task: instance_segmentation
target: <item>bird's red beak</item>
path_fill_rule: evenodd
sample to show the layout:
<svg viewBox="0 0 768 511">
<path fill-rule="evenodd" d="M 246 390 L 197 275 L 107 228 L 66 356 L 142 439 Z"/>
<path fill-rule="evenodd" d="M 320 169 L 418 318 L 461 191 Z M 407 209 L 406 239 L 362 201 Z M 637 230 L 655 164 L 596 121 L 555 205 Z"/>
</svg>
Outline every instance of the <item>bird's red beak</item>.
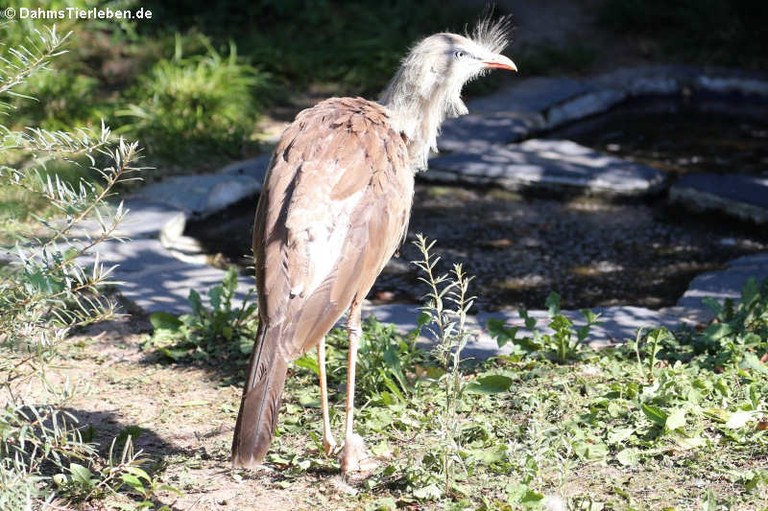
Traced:
<svg viewBox="0 0 768 511">
<path fill-rule="evenodd" d="M 494 68 L 507 70 L 512 71 L 518 71 L 518 69 L 514 62 L 510 59 L 503 55 L 497 54 L 493 58 L 483 61 L 484 65 L 489 68 Z"/>
</svg>

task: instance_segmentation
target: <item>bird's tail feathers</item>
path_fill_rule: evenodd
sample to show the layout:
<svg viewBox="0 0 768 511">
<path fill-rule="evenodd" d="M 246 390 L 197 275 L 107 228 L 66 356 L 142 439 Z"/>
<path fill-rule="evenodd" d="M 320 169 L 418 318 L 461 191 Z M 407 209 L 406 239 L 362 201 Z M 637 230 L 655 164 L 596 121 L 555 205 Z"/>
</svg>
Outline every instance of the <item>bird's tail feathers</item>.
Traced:
<svg viewBox="0 0 768 511">
<path fill-rule="evenodd" d="M 263 322 L 259 327 L 256 344 L 251 357 L 247 379 L 235 428 L 232 449 L 232 462 L 235 467 L 252 467 L 258 465 L 263 459 L 272 441 L 279 411 L 288 368 L 288 364 L 277 348 L 283 333 L 279 327 L 263 327 Z"/>
</svg>

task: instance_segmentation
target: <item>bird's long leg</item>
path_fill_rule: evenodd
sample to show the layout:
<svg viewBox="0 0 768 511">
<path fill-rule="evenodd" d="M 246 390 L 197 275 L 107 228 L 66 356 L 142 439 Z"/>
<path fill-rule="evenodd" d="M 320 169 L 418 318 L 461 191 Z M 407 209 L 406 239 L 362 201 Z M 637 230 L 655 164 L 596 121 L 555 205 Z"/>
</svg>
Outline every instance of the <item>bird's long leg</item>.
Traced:
<svg viewBox="0 0 768 511">
<path fill-rule="evenodd" d="M 331 430 L 329 415 L 327 382 L 325 341 L 325 336 L 323 336 L 317 346 L 319 373 L 321 402 L 321 406 L 323 425 L 323 444 L 324 452 L 329 455 L 336 450 L 336 443 Z"/>
<path fill-rule="evenodd" d="M 357 352 L 362 331 L 361 324 L 361 304 L 355 300 L 350 307 L 347 326 L 349 338 L 348 369 L 346 404 L 345 441 L 341 454 L 341 473 L 346 473 L 360 469 L 360 462 L 368 456 L 362 438 L 353 433 L 354 400 Z"/>
</svg>

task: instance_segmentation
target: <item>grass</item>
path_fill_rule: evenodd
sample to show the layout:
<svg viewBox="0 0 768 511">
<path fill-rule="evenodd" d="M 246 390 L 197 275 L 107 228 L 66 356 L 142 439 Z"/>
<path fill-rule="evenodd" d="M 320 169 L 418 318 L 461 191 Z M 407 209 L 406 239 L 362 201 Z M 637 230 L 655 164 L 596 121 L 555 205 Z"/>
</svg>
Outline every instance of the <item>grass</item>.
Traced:
<svg viewBox="0 0 768 511">
<path fill-rule="evenodd" d="M 205 38 L 206 54 L 188 57 L 183 56 L 182 39 L 178 37 L 174 57 L 156 62 L 146 75 L 142 76 L 130 94 L 134 102 L 115 113 L 124 120 L 122 131 L 139 135 L 150 154 L 176 163 L 188 161 L 195 158 L 204 159 L 214 154 L 235 159 L 243 153 L 243 147 L 254 128 L 254 123 L 260 111 L 258 98 L 267 88 L 267 76 L 255 68 L 239 61 L 235 46 L 231 44 L 226 55 L 220 55 Z"/>
<path fill-rule="evenodd" d="M 536 325 L 524 310 L 527 331 L 496 323 L 488 327 L 500 343 L 512 347 L 511 353 L 484 361 L 461 361 L 461 343 L 430 355 L 416 346 L 415 337 L 398 335 L 392 327 L 370 320 L 365 322 L 357 400 L 361 408 L 354 423 L 380 464 L 367 478 L 350 480 L 351 490 L 312 492 L 339 470 L 338 460 L 322 455 L 316 360 L 313 351 L 296 361 L 287 383 L 285 403 L 267 465 L 275 471 L 256 476 L 259 485 L 301 495 L 304 508 L 395 509 L 536 509 L 562 504 L 572 509 L 764 509 L 768 504 L 768 367 L 768 282 L 759 285 L 752 280 L 738 303 L 712 304 L 718 317 L 704 329 L 672 332 L 662 328 L 639 333 L 635 339 L 613 348 L 597 350 L 588 347 L 589 325 L 600 319 L 586 310 L 583 326 L 576 326 L 561 315 L 556 294 L 548 299 L 549 325 Z M 343 392 L 346 360 L 346 334 L 338 329 L 328 337 L 329 384 L 332 402 L 332 427 L 343 427 Z M 465 295 L 455 280 L 429 275 L 432 317 L 460 318 L 462 306 L 452 312 L 438 303 L 451 292 L 456 300 Z M 460 323 L 452 323 L 438 339 L 463 339 Z M 228 437 L 223 435 L 213 457 L 220 463 L 226 463 Z M 218 373 L 223 359 L 206 361 Z M 231 416 L 237 409 L 234 401 L 226 409 Z M 236 478 L 253 476 L 235 472 Z"/>
<path fill-rule="evenodd" d="M 267 0 L 243 4 L 231 0 L 209 5 L 171 7 L 167 2 L 156 6 L 163 18 L 173 20 L 178 30 L 198 29 L 219 41 L 233 38 L 240 48 L 283 86 L 291 90 L 304 90 L 315 84 L 333 84 L 340 94 L 378 95 L 392 75 L 407 48 L 417 39 L 427 34 L 448 29 L 459 31 L 477 17 L 477 9 L 464 8 L 457 4 L 430 0 L 415 3 L 404 0 L 341 2 L 330 0 L 313 0 L 309 2 L 294 0 L 276 2 Z"/>
</svg>

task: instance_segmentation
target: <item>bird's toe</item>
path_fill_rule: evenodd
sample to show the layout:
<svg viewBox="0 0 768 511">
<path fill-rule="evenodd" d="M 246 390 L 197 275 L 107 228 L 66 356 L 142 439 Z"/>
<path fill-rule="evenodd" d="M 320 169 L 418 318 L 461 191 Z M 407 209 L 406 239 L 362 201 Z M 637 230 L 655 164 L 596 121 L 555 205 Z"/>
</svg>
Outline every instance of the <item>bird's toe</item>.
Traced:
<svg viewBox="0 0 768 511">
<path fill-rule="evenodd" d="M 323 439 L 323 448 L 326 456 L 330 456 L 337 452 L 337 444 L 334 438 L 331 436 Z"/>
<path fill-rule="evenodd" d="M 377 465 L 376 461 L 371 457 L 366 448 L 363 439 L 358 434 L 354 434 L 347 438 L 340 454 L 341 470 L 344 475 L 353 472 L 365 472 L 372 471 Z"/>
</svg>

